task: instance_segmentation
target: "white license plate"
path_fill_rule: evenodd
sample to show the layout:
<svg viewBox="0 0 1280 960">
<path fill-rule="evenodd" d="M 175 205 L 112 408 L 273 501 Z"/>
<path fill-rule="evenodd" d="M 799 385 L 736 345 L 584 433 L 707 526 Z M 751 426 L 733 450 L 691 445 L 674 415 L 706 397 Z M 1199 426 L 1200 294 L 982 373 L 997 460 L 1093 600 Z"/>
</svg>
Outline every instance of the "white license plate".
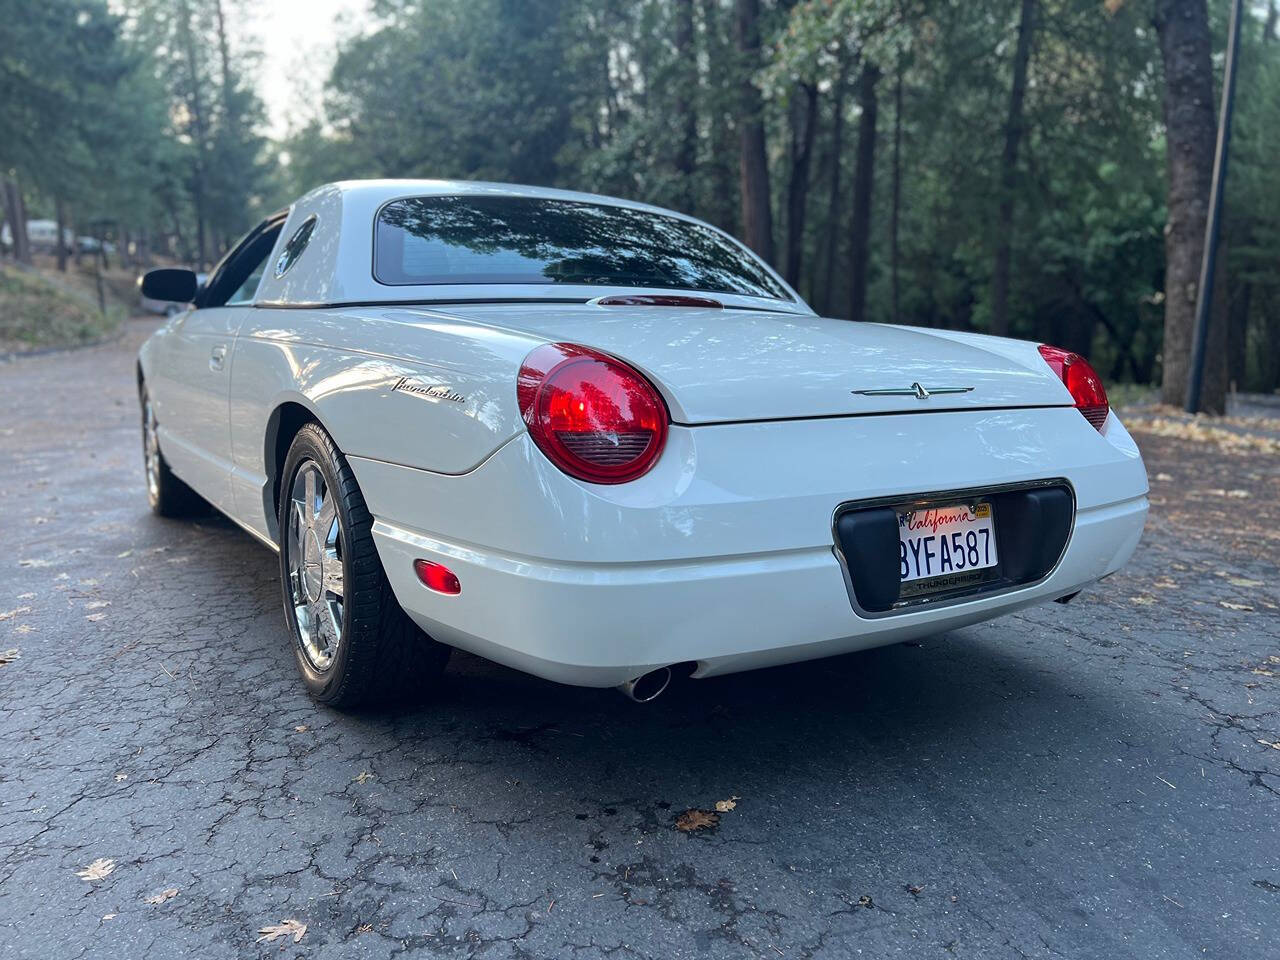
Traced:
<svg viewBox="0 0 1280 960">
<path fill-rule="evenodd" d="M 899 512 L 900 574 L 902 583 L 938 577 L 949 577 L 994 566 L 998 563 L 992 509 L 989 503 L 961 504 L 903 512 Z"/>
</svg>

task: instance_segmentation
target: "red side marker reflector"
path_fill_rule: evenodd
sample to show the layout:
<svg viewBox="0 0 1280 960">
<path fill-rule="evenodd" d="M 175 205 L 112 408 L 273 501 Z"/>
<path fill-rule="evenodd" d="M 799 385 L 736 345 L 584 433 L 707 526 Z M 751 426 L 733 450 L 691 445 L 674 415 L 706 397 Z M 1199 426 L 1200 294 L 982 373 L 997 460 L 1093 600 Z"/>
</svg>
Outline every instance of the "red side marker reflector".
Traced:
<svg viewBox="0 0 1280 960">
<path fill-rule="evenodd" d="M 421 559 L 414 560 L 414 569 L 421 582 L 430 589 L 443 594 L 456 595 L 460 593 L 461 587 L 458 577 L 447 567 L 441 564 Z"/>
</svg>

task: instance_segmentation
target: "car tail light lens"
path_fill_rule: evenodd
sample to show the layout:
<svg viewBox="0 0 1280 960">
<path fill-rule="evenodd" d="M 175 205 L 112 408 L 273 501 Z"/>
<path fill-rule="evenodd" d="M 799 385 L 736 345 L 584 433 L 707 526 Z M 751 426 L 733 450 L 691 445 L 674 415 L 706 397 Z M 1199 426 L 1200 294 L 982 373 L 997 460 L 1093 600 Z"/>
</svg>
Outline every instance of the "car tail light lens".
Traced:
<svg viewBox="0 0 1280 960">
<path fill-rule="evenodd" d="M 460 594 L 461 588 L 459 579 L 449 568 L 441 564 L 422 559 L 414 560 L 414 568 L 418 577 L 423 584 L 434 591 L 449 595 L 455 595 Z"/>
<path fill-rule="evenodd" d="M 531 351 L 521 368 L 517 383 L 518 403 L 532 438 L 545 455 L 560 469 L 574 477 L 594 483 L 613 484 L 631 481 L 645 474 L 658 459 L 665 443 L 669 421 L 666 405 L 654 387 L 640 373 L 613 357 L 573 344 L 548 344 Z"/>
<path fill-rule="evenodd" d="M 1109 402 L 1101 378 L 1087 361 L 1078 354 L 1054 346 L 1040 345 L 1038 349 L 1045 361 L 1065 385 L 1083 416 L 1100 432 L 1109 413 Z"/>
</svg>

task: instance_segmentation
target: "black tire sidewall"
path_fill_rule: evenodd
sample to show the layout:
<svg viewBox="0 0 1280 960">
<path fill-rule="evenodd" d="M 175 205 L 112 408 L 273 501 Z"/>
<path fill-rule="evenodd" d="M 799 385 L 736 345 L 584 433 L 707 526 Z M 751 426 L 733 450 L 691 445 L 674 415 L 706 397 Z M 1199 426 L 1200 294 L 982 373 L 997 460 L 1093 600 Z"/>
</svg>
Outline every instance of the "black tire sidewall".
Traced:
<svg viewBox="0 0 1280 960">
<path fill-rule="evenodd" d="M 294 657 L 310 695 L 323 702 L 335 698 L 338 694 L 348 673 L 348 661 L 351 649 L 353 604 L 344 596 L 342 641 L 328 669 L 322 672 L 315 669 L 302 650 L 297 622 L 290 591 L 288 557 L 288 513 L 293 483 L 301 466 L 308 461 L 314 462 L 319 469 L 338 513 L 343 543 L 343 569 L 344 585 L 355 586 L 355 576 L 351 563 L 351 539 L 358 534 L 344 501 L 335 450 L 319 428 L 310 424 L 303 427 L 295 438 L 287 456 L 280 486 L 277 512 L 280 546 L 279 555 L 283 605 Z"/>
</svg>

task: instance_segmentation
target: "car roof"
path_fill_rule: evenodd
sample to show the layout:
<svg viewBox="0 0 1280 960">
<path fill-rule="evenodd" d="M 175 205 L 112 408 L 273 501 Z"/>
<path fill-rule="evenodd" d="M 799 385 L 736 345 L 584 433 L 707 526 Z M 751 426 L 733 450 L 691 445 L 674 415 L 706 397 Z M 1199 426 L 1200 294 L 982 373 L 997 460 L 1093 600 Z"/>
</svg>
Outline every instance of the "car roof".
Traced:
<svg viewBox="0 0 1280 960">
<path fill-rule="evenodd" d="M 583 202 L 645 210 L 692 220 L 697 219 L 685 214 L 653 205 L 605 195 L 540 186 L 483 181 L 437 179 L 370 179 L 340 181 L 327 185 L 350 197 L 374 201 L 378 207 L 393 200 L 411 197 L 442 196 L 490 196 L 525 197 Z"/>
<path fill-rule="evenodd" d="M 476 181 L 437 179 L 374 179 L 337 181 L 315 189 L 294 203 L 276 243 L 254 300 L 257 306 L 318 306 L 471 301 L 494 297 L 495 291 L 487 285 L 465 284 L 448 285 L 388 286 L 375 281 L 372 269 L 374 225 L 379 209 L 397 199 L 437 196 L 523 197 L 585 202 L 647 211 L 698 223 L 697 218 L 657 206 L 604 195 L 536 186 Z M 584 288 L 566 284 L 505 284 L 499 292 L 503 299 L 538 300 L 588 299 L 609 293 L 611 288 Z M 769 272 L 794 299 L 790 301 L 764 297 L 716 296 L 727 303 L 808 313 L 812 310 L 769 268 Z M 276 276 L 276 265 L 289 238 L 311 217 L 317 218 L 313 233 L 304 251 L 281 276 Z M 737 239 L 728 238 L 749 256 L 755 257 Z"/>
</svg>

